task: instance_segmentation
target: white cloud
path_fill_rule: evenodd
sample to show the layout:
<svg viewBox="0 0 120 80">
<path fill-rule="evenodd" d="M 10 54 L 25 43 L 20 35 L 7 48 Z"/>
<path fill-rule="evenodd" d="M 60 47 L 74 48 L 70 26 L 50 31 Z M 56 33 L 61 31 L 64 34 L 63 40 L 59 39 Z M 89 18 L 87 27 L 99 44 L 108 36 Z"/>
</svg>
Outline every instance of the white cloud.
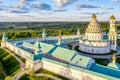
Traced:
<svg viewBox="0 0 120 80">
<path fill-rule="evenodd" d="M 43 10 L 51 10 L 51 6 L 49 4 L 37 2 L 34 4 L 33 3 L 33 7 L 36 8 Z"/>
<path fill-rule="evenodd" d="M 79 0 L 53 0 L 55 3 L 57 7 L 62 8 L 66 6 L 75 2 Z"/>
<path fill-rule="evenodd" d="M 13 5 L 13 7 L 17 8 L 22 7 L 26 5 L 27 5 L 28 1 L 29 2 L 34 0 L 19 0 L 18 2 Z"/>
</svg>

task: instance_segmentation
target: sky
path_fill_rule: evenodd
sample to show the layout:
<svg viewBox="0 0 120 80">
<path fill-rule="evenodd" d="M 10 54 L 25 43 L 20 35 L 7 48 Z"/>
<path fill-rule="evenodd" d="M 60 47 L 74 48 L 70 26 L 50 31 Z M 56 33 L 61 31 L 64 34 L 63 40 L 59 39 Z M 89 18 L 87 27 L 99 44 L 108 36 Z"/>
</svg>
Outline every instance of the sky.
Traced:
<svg viewBox="0 0 120 80">
<path fill-rule="evenodd" d="M 96 14 L 98 22 L 99 21 L 109 21 L 109 17 L 112 15 L 114 15 L 115 16 L 117 21 L 120 21 L 120 0 L 0 0 L 0 22 L 46 22 L 63 21 L 61 22 L 68 21 L 90 21 L 91 16 L 94 12 Z"/>
</svg>

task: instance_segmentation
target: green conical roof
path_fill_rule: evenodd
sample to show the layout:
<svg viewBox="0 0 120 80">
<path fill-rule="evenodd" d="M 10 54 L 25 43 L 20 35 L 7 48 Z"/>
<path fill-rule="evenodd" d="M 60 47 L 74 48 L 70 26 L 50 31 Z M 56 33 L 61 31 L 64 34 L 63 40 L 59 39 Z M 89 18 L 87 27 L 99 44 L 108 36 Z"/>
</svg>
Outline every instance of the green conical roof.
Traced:
<svg viewBox="0 0 120 80">
<path fill-rule="evenodd" d="M 41 47 L 39 41 L 37 40 L 33 45 L 34 48 L 36 48 L 40 49 Z"/>
<path fill-rule="evenodd" d="M 116 62 L 112 62 L 108 64 L 108 66 L 113 68 L 120 69 L 120 64 Z"/>
<path fill-rule="evenodd" d="M 7 38 L 5 31 L 3 34 L 3 38 Z"/>
</svg>

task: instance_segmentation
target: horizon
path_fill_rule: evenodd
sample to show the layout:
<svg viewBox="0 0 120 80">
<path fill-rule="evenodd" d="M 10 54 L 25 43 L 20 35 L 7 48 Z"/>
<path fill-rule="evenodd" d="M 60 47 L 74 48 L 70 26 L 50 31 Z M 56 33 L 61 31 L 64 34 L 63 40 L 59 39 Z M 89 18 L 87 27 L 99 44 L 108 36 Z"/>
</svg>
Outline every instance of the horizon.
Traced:
<svg viewBox="0 0 120 80">
<path fill-rule="evenodd" d="M 120 10 L 120 5 L 119 7 L 120 1 L 120 0 L 86 0 L 82 1 L 84 0 L 40 0 L 42 1 L 36 0 L 15 0 L 11 2 L 10 0 L 0 0 L 0 18 L 1 16 L 0 22 L 86 22 L 90 21 L 90 19 L 93 13 L 95 13 L 97 17 L 98 22 L 104 22 L 109 21 L 110 16 L 113 15 L 115 16 L 116 20 L 116 21 L 120 21 L 120 16 L 118 11 Z"/>
</svg>

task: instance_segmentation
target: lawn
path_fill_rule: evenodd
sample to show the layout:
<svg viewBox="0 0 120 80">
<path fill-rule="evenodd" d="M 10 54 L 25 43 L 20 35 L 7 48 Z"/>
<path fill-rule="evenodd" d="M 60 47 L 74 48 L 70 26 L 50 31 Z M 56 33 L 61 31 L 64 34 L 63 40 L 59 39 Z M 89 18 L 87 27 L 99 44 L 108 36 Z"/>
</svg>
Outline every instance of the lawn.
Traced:
<svg viewBox="0 0 120 80">
<path fill-rule="evenodd" d="M 67 78 L 52 72 L 44 69 L 40 69 L 34 73 L 37 73 L 35 74 L 43 73 L 52 75 L 57 77 L 63 80 L 71 80 Z M 34 80 L 54 80 L 45 76 L 39 76 L 41 77 L 37 76 L 36 76 Z M 19 80 L 30 80 L 29 77 L 29 75 L 28 74 L 24 74 Z"/>
<path fill-rule="evenodd" d="M 18 61 L 12 56 L 8 53 L 2 49 L 0 49 L 0 55 L 1 53 L 0 58 L 0 59 L 2 63 L 3 64 L 5 69 L 6 69 L 6 72 L 7 74 L 12 76 L 16 74 L 20 69 L 20 65 Z"/>
<path fill-rule="evenodd" d="M 38 76 L 33 79 L 35 80 L 54 80 L 45 76 L 40 76 L 39 78 Z M 29 77 L 29 75 L 25 74 L 18 80 L 30 80 Z"/>
<path fill-rule="evenodd" d="M 3 69 L 2 63 L 0 61 L 0 79 L 3 80 L 4 80 L 5 76 L 4 76 L 2 71 Z"/>
<path fill-rule="evenodd" d="M 47 70 L 43 69 L 38 69 L 40 70 L 36 71 L 36 73 L 43 73 L 52 75 L 64 80 L 71 80 L 67 78 L 60 75 Z"/>
<path fill-rule="evenodd" d="M 98 58 L 94 58 L 95 62 L 101 65 L 107 66 L 109 62 L 109 60 L 107 59 Z"/>
</svg>

